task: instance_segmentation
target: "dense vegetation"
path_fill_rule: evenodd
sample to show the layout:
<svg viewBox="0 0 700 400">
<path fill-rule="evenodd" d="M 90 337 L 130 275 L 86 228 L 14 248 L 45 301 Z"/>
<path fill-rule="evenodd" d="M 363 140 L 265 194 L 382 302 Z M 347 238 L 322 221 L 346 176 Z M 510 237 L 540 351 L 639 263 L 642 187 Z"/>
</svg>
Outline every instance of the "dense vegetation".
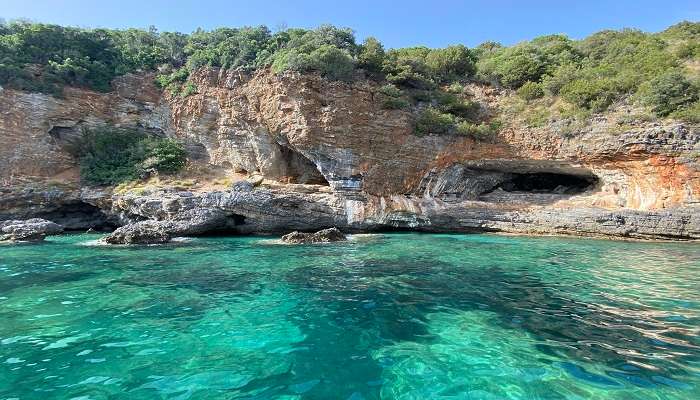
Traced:
<svg viewBox="0 0 700 400">
<path fill-rule="evenodd" d="M 698 99 L 700 59 L 700 23 L 682 22 L 660 33 L 650 34 L 635 30 L 603 31 L 577 41 L 562 35 L 548 35 L 508 47 L 490 41 L 472 49 L 459 45 L 436 49 L 421 47 L 386 49 L 374 37 L 357 44 L 353 31 L 325 25 L 313 30 L 287 29 L 272 33 L 267 27 L 221 28 L 210 31 L 198 30 L 190 34 L 132 29 L 126 30 L 86 29 L 22 22 L 0 23 L 0 85 L 27 90 L 59 94 L 63 85 L 75 85 L 109 92 L 112 78 L 132 71 L 147 70 L 158 71 L 158 84 L 184 96 L 197 92 L 197 88 L 187 80 L 190 73 L 201 66 L 253 69 L 269 67 L 276 72 L 288 70 L 319 73 L 329 79 L 349 81 L 363 76 L 382 82 L 380 93 L 385 109 L 417 107 L 416 133 L 486 134 L 498 127 L 463 91 L 463 84 L 474 80 L 511 89 L 526 102 L 542 99 L 561 99 L 574 108 L 588 112 L 603 112 L 614 103 L 625 100 L 646 107 L 660 117 L 671 117 L 700 121 Z"/>
<path fill-rule="evenodd" d="M 155 173 L 175 173 L 184 167 L 186 160 L 186 153 L 181 143 L 168 139 L 150 137 L 135 131 L 122 129 L 102 128 L 83 132 L 82 140 L 77 149 L 80 159 L 81 177 L 88 182 L 94 184 L 118 184 L 123 182 L 142 178 Z"/>
</svg>

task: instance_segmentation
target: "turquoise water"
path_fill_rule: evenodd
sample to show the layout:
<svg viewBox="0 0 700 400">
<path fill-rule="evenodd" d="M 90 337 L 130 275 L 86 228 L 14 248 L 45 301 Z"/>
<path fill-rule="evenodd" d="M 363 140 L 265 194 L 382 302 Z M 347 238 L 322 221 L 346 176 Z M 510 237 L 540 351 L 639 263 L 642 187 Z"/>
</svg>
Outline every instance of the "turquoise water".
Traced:
<svg viewBox="0 0 700 400">
<path fill-rule="evenodd" d="M 689 243 L 635 243 L 576 239 L 462 235 L 381 234 L 356 236 L 348 243 L 304 246 L 282 245 L 271 239 L 254 237 L 200 238 L 172 245 L 143 247 L 107 247 L 86 245 L 97 237 L 88 235 L 53 237 L 43 244 L 0 246 L 0 399 L 586 399 L 700 399 L 700 245 Z"/>
</svg>

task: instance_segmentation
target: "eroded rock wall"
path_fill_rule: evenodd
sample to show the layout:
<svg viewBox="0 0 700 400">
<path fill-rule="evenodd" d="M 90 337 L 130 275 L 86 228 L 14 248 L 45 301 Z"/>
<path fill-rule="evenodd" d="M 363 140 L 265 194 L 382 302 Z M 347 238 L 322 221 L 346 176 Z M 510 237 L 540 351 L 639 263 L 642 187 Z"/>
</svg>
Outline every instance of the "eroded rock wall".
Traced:
<svg viewBox="0 0 700 400">
<path fill-rule="evenodd" d="M 700 238 L 697 215 L 700 205 L 700 131 L 696 128 L 671 121 L 660 123 L 641 122 L 623 132 L 603 115 L 574 135 L 562 135 L 556 128 L 556 121 L 540 129 L 512 124 L 492 140 L 478 141 L 461 136 L 413 135 L 411 111 L 384 110 L 377 96 L 378 84 L 368 80 L 332 82 L 313 75 L 258 73 L 204 68 L 190 77 L 198 92 L 185 98 L 160 92 L 149 75 L 129 75 L 116 80 L 114 93 L 100 94 L 69 88 L 62 99 L 8 90 L 0 92 L 0 175 L 4 186 L 0 201 L 0 214 L 8 217 L 49 211 L 57 202 L 78 200 L 99 208 L 120 224 L 144 220 L 172 221 L 174 234 L 199 234 L 214 230 L 253 233 L 319 229 L 334 225 L 351 231 L 393 228 L 438 231 L 493 231 L 649 237 Z M 104 124 L 136 128 L 179 138 L 189 146 L 191 161 L 242 174 L 261 174 L 267 182 L 249 191 L 172 192 L 112 194 L 108 191 L 81 190 L 75 159 L 68 150 L 80 129 Z M 53 197 L 42 197 L 52 183 Z"/>
</svg>

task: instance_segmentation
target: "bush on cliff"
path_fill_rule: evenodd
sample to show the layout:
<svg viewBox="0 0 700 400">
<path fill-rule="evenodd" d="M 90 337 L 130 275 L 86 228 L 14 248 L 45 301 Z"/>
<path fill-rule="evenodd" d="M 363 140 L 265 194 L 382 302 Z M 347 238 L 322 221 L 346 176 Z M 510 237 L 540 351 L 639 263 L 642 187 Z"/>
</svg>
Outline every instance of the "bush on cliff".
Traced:
<svg viewBox="0 0 700 400">
<path fill-rule="evenodd" d="M 230 28 L 219 28 L 212 31 L 197 30 L 190 35 L 183 50 L 187 56 L 187 66 L 190 71 L 203 66 L 209 66 L 227 68 L 238 68 L 253 69 L 259 66 L 262 55 L 274 51 L 271 31 L 263 25 L 256 27 Z"/>
<path fill-rule="evenodd" d="M 378 93 L 382 103 L 382 107 L 386 109 L 402 109 L 406 108 L 410 106 L 409 102 L 404 98 L 403 93 L 399 88 L 392 84 L 387 84 L 379 88 Z"/>
<path fill-rule="evenodd" d="M 475 123 L 467 121 L 462 121 L 456 124 L 454 132 L 460 135 L 472 137 L 473 139 L 480 140 L 489 138 L 497 134 L 501 127 L 500 121 L 495 120 L 487 123 Z"/>
<path fill-rule="evenodd" d="M 382 73 L 382 67 L 386 54 L 383 46 L 375 37 L 367 37 L 360 47 L 358 57 L 358 66 L 377 78 Z"/>
<path fill-rule="evenodd" d="M 544 75 L 552 72 L 560 65 L 577 61 L 581 57 L 574 47 L 574 42 L 563 35 L 549 35 L 537 38 L 529 42 L 521 43 L 511 47 L 494 47 L 487 51 L 481 51 L 482 56 L 477 64 L 479 78 L 488 82 L 497 82 L 508 88 L 517 89 L 527 82 L 539 82 Z"/>
<path fill-rule="evenodd" d="M 431 49 L 423 46 L 397 49 L 393 49 L 386 53 L 382 67 L 388 81 L 401 86 L 410 88 L 428 90 L 436 88 L 438 84 L 451 82 L 472 76 L 475 70 L 476 57 L 472 51 L 461 45 L 453 45 L 445 48 Z"/>
<path fill-rule="evenodd" d="M 92 184 L 103 184 L 112 185 L 131 180 L 139 179 L 150 173 L 156 172 L 165 173 L 173 173 L 179 171 L 186 163 L 186 154 L 182 144 L 169 139 L 157 138 L 151 138 L 136 131 L 112 128 L 102 128 L 84 132 L 81 143 L 78 148 L 81 176 L 84 180 Z"/>
<path fill-rule="evenodd" d="M 341 29 L 328 25 L 324 25 L 314 30 L 303 32 L 296 32 L 283 47 L 270 57 L 271 64 L 274 71 L 279 72 L 286 70 L 294 70 L 302 72 L 316 71 L 331 79 L 347 80 L 351 78 L 355 65 L 355 56 L 357 56 L 358 50 L 352 31 L 348 29 Z"/>
<path fill-rule="evenodd" d="M 501 127 L 501 123 L 497 120 L 493 120 L 489 122 L 479 122 L 450 114 L 433 107 L 426 107 L 419 115 L 415 124 L 415 133 L 419 135 L 434 134 L 440 135 L 451 134 L 469 136 L 477 140 L 482 140 L 497 134 Z"/>
<path fill-rule="evenodd" d="M 475 120 L 477 117 L 481 107 L 479 103 L 474 101 L 466 100 L 456 95 L 438 90 L 435 92 L 433 97 L 438 109 L 443 112 L 450 114 L 456 117 L 464 118 L 470 120 Z"/>
<path fill-rule="evenodd" d="M 431 134 L 444 134 L 449 132 L 454 127 L 455 121 L 454 116 L 448 113 L 441 112 L 440 110 L 433 107 L 428 107 L 421 112 L 418 117 L 415 124 L 415 132 L 420 135 Z"/>
<path fill-rule="evenodd" d="M 155 138 L 148 138 L 143 141 L 142 145 L 145 149 L 146 159 L 141 163 L 141 167 L 147 171 L 156 171 L 160 173 L 171 174 L 179 171 L 186 165 L 186 151 L 181 143 L 171 139 Z"/>
<path fill-rule="evenodd" d="M 172 32 L 158 32 L 155 28 L 118 30 L 78 28 L 18 21 L 0 24 L 0 85 L 10 88 L 60 95 L 65 84 L 109 92 L 114 77 L 135 71 L 159 71 L 158 84 L 175 93 L 191 93 L 194 87 L 185 85 L 188 74 L 200 67 L 244 68 L 250 70 L 270 67 L 275 71 L 317 72 L 330 79 L 349 80 L 360 74 L 355 71 L 361 68 L 369 78 L 395 85 L 419 102 L 434 101 L 436 89 L 451 87 L 476 77 L 482 81 L 520 91 L 520 95 L 528 99 L 541 96 L 561 97 L 585 115 L 593 111 L 605 111 L 611 104 L 626 99 L 649 105 L 660 116 L 673 115 L 692 118 L 693 90 L 697 91 L 697 86 L 687 86 L 684 82 L 696 80 L 694 62 L 700 52 L 700 22 L 682 22 L 654 35 L 631 29 L 601 31 L 582 40 L 572 40 L 563 35 L 548 35 L 508 47 L 489 41 L 472 50 L 460 44 L 436 49 L 421 46 L 386 50 L 375 38 L 368 38 L 359 46 L 351 29 L 325 25 L 313 30 L 290 28 L 273 33 L 266 27 L 219 28 L 209 31 L 199 29 L 188 35 Z M 679 78 L 674 88 L 663 77 L 672 72 Z M 667 87 L 655 93 L 652 88 L 659 84 Z"/>
<path fill-rule="evenodd" d="M 650 81 L 640 90 L 642 101 L 650 106 L 655 114 L 659 116 L 666 116 L 678 110 L 685 108 L 698 99 L 698 87 L 694 86 L 679 70 L 670 70 L 669 71 L 657 77 Z"/>
<path fill-rule="evenodd" d="M 520 87 L 517 91 L 517 95 L 523 99 L 527 101 L 536 100 L 534 99 L 540 98 L 544 96 L 544 91 L 541 84 L 533 82 L 528 81 Z"/>
</svg>

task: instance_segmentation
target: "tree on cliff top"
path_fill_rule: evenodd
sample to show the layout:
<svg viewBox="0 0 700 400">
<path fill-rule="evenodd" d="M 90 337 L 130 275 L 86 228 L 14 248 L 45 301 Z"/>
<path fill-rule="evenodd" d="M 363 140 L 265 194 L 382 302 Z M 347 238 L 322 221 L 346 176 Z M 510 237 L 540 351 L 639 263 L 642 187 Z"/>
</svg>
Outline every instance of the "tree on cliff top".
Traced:
<svg viewBox="0 0 700 400">
<path fill-rule="evenodd" d="M 290 28 L 273 33 L 266 27 L 221 28 L 210 31 L 199 29 L 189 35 L 171 32 L 158 32 L 155 28 L 118 30 L 88 29 L 16 21 L 0 25 L 0 85 L 23 90 L 60 94 L 64 85 L 80 86 L 108 92 L 113 77 L 140 70 L 161 72 L 158 82 L 174 91 L 181 91 L 190 72 L 203 66 L 254 69 L 271 67 L 276 72 L 288 70 L 319 73 L 329 79 L 350 80 L 359 74 L 359 68 L 371 79 L 387 81 L 424 99 L 432 99 L 431 91 L 474 78 L 495 85 L 517 90 L 527 83 L 528 89 L 541 88 L 547 97 L 560 97 L 578 108 L 593 111 L 604 111 L 610 104 L 628 97 L 642 104 L 651 104 L 649 87 L 672 70 L 689 83 L 681 88 L 669 88 L 669 93 L 683 91 L 686 99 L 696 98 L 699 78 L 694 67 L 700 55 L 700 22 L 681 22 L 656 35 L 629 29 L 601 31 L 577 42 L 562 35 L 548 35 L 508 47 L 489 41 L 472 50 L 460 44 L 438 49 L 415 47 L 385 50 L 378 40 L 369 37 L 359 46 L 351 29 L 325 25 L 313 30 Z M 669 102 L 672 109 L 654 107 L 658 115 L 675 115 L 675 111 L 699 109 L 685 100 Z"/>
</svg>

